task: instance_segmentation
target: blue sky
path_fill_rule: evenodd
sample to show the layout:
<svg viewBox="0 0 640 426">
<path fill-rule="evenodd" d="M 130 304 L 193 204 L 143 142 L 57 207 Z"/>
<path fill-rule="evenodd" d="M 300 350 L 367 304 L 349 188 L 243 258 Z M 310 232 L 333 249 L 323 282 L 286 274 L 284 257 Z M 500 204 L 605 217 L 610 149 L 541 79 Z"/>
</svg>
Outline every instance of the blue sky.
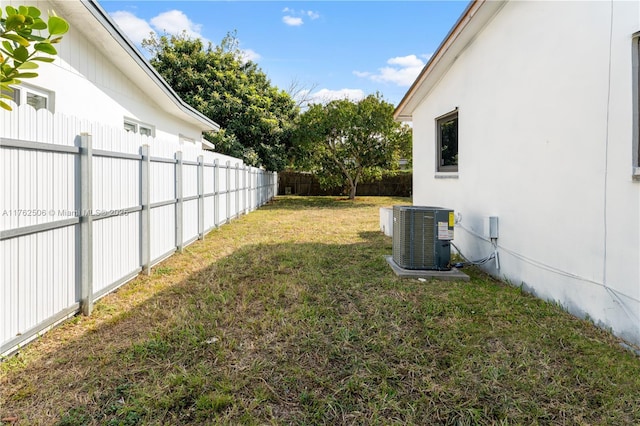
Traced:
<svg viewBox="0 0 640 426">
<path fill-rule="evenodd" d="M 227 33 L 235 31 L 245 56 L 258 64 L 275 86 L 287 91 L 294 82 L 299 87 L 310 91 L 311 95 L 319 101 L 348 97 L 354 101 L 377 91 L 389 102 L 397 105 L 419 72 L 466 7 L 469 1 L 244 1 L 158 1 L 150 0 L 122 1 L 100 0 L 102 6 L 136 45 L 152 31 L 159 33 L 178 33 L 185 29 L 190 35 L 218 44 Z"/>
</svg>

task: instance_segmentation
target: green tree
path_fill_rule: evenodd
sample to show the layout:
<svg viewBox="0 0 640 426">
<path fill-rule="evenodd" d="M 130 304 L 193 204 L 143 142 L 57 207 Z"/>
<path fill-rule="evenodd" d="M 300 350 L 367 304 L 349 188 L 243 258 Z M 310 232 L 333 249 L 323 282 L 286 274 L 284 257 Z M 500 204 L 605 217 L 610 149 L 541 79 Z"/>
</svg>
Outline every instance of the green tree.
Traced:
<svg viewBox="0 0 640 426">
<path fill-rule="evenodd" d="M 189 104 L 208 117 L 220 124 L 222 131 L 205 137 L 216 145 L 217 151 L 243 159 L 249 164 L 276 171 L 282 170 L 288 164 L 287 157 L 291 144 L 295 119 L 299 113 L 296 103 L 287 93 L 271 85 L 270 80 L 253 61 L 245 61 L 234 34 L 228 34 L 218 46 L 205 46 L 200 39 L 191 39 L 184 33 L 180 35 L 153 37 L 144 41 L 143 46 L 153 54 L 151 63 L 174 90 Z"/>
<path fill-rule="evenodd" d="M 332 101 L 324 105 L 312 104 L 300 117 L 295 139 L 296 143 L 295 154 L 296 168 L 313 172 L 324 188 L 344 184 L 349 188 L 349 199 L 355 198 L 358 183 L 364 178 L 379 178 L 384 171 L 397 170 L 398 162 L 401 158 L 409 158 L 411 150 L 411 129 L 407 126 L 393 120 L 393 105 L 383 100 L 379 94 L 374 94 L 356 102 L 345 99 Z"/>
<path fill-rule="evenodd" d="M 17 9 L 11 6 L 6 6 L 4 14 L 0 8 L 0 38 L 2 42 L 0 49 L 0 107 L 11 111 L 11 106 L 1 99 L 12 99 L 11 93 L 13 90 L 10 85 L 19 85 L 23 79 L 38 77 L 37 73 L 33 71 L 39 67 L 38 62 L 52 62 L 55 60 L 50 56 L 58 54 L 53 44 L 59 43 L 62 39 L 61 35 L 66 33 L 69 28 L 68 22 L 51 12 L 46 23 L 41 17 L 41 12 L 38 8 L 31 6 L 21 6 Z"/>
</svg>

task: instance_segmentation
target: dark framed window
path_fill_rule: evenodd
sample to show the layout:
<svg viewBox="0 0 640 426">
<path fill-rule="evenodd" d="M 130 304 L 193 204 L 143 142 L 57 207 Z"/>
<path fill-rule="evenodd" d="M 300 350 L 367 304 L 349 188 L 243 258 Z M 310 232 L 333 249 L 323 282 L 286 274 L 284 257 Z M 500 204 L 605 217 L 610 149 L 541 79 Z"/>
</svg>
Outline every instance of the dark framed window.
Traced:
<svg viewBox="0 0 640 426">
<path fill-rule="evenodd" d="M 436 119 L 437 137 L 437 172 L 458 172 L 458 109 Z"/>
</svg>

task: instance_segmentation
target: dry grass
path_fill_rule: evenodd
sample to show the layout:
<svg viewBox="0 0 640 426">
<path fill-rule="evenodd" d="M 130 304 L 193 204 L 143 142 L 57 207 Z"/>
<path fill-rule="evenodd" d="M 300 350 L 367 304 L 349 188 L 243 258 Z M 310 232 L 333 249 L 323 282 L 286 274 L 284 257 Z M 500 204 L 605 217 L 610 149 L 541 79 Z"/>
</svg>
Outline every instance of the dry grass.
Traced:
<svg viewBox="0 0 640 426">
<path fill-rule="evenodd" d="M 549 305 L 472 270 L 471 283 L 421 282 L 396 278 L 382 257 L 391 252 L 391 240 L 378 232 L 378 207 L 408 201 L 385 198 L 361 198 L 354 202 L 329 198 L 282 197 L 258 211 L 224 226 L 156 267 L 151 277 L 142 276 L 97 303 L 93 317 L 78 317 L 51 332 L 0 365 L 0 417 L 4 423 L 58 425 L 102 424 L 111 425 L 162 424 L 640 424 L 640 361 L 619 346 L 614 337 Z"/>
</svg>

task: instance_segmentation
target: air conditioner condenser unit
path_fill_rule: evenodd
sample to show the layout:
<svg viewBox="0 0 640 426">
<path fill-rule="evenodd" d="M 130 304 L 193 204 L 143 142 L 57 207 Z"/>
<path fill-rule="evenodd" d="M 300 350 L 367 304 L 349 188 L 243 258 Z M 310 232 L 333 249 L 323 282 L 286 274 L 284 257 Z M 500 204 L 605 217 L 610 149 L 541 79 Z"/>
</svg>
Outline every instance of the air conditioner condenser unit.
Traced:
<svg viewBox="0 0 640 426">
<path fill-rule="evenodd" d="M 451 270 L 450 261 L 451 256 L 450 243 L 453 238 L 454 216 L 453 210 L 439 207 L 415 206 L 393 206 L 393 234 L 392 238 L 393 248 L 392 260 L 400 267 L 405 269 L 426 270 Z"/>
</svg>

